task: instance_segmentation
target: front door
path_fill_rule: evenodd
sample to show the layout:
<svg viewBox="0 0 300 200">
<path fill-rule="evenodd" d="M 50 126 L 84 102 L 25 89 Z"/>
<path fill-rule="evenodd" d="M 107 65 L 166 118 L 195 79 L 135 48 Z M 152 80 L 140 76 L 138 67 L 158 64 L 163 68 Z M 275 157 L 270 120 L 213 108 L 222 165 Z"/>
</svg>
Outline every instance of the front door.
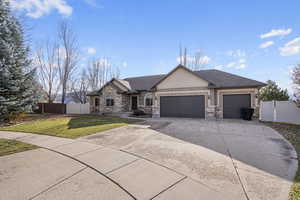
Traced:
<svg viewBox="0 0 300 200">
<path fill-rule="evenodd" d="M 132 110 L 136 110 L 137 108 L 137 96 L 132 96 L 131 99 L 131 108 Z"/>
</svg>

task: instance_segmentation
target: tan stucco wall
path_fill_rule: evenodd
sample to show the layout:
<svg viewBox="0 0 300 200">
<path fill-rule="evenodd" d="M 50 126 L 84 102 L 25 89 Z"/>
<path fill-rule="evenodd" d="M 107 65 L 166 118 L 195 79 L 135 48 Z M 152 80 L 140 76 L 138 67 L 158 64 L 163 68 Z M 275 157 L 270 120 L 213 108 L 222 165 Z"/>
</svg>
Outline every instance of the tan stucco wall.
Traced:
<svg viewBox="0 0 300 200">
<path fill-rule="evenodd" d="M 201 79 L 192 73 L 184 69 L 180 68 L 179 68 L 171 74 L 167 78 L 157 85 L 157 90 L 175 88 L 183 88 L 202 87 L 206 87 L 208 86 L 208 82 L 206 81 Z"/>
</svg>

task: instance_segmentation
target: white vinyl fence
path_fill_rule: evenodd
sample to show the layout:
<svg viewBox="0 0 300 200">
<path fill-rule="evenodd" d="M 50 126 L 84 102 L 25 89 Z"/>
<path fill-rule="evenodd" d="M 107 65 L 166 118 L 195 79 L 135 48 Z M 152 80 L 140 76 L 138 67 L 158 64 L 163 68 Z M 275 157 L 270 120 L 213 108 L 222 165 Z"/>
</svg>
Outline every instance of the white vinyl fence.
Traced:
<svg viewBox="0 0 300 200">
<path fill-rule="evenodd" d="M 90 112 L 90 105 L 88 104 L 72 103 L 68 103 L 70 104 L 66 104 L 66 113 L 69 114 L 89 114 Z"/>
<path fill-rule="evenodd" d="M 294 102 L 290 101 L 267 101 L 265 102 L 261 102 L 260 107 L 260 120 L 263 121 L 281 122 L 290 123 L 300 123 L 300 109 Z"/>
</svg>

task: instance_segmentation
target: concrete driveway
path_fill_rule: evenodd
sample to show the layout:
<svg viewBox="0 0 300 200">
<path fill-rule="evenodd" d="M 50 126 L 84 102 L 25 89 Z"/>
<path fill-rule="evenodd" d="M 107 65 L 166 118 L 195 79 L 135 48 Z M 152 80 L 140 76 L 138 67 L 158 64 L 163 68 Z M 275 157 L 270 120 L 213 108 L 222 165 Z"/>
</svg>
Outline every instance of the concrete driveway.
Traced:
<svg viewBox="0 0 300 200">
<path fill-rule="evenodd" d="M 189 178 L 189 181 L 183 181 L 176 184 L 169 189 L 158 196 L 158 199 L 192 199 L 185 196 L 189 188 L 188 183 L 191 180 L 210 189 L 205 192 L 197 190 L 213 199 L 218 199 L 215 194 L 221 194 L 222 199 L 280 200 L 286 200 L 288 195 L 291 184 L 297 168 L 297 155 L 293 147 L 279 134 L 274 130 L 257 122 L 250 122 L 239 120 L 210 121 L 194 119 L 172 119 L 162 118 L 149 120 L 143 124 L 148 125 L 151 129 L 141 126 L 130 126 L 112 130 L 105 133 L 86 137 L 87 141 L 121 150 L 149 160 L 163 166 L 173 170 Z"/>
<path fill-rule="evenodd" d="M 232 121 L 211 121 L 187 119 L 151 119 L 140 125 L 132 125 L 111 130 L 75 140 L 33 134 L 6 132 L 0 132 L 0 137 L 14 139 L 43 147 L 39 149 L 0 157 L 0 199 L 48 199 L 91 199 L 114 200 L 133 199 L 178 200 L 186 199 L 193 200 L 205 199 L 222 200 L 287 200 L 290 184 L 297 168 L 296 153 L 290 144 L 272 129 L 254 122 Z"/>
</svg>

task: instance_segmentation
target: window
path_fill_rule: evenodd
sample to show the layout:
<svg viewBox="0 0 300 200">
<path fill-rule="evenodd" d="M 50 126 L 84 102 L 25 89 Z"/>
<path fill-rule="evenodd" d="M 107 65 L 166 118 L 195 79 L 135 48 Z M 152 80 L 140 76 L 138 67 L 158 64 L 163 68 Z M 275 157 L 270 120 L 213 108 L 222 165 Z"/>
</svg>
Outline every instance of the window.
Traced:
<svg viewBox="0 0 300 200">
<path fill-rule="evenodd" d="M 146 94 L 145 97 L 145 106 L 152 106 L 153 105 L 153 101 L 152 94 L 150 93 L 148 94 Z"/>
<path fill-rule="evenodd" d="M 99 98 L 95 98 L 95 106 L 99 106 Z"/>
<path fill-rule="evenodd" d="M 146 98 L 146 106 L 152 106 L 153 104 L 153 99 L 151 98 Z"/>
<path fill-rule="evenodd" d="M 106 106 L 113 106 L 114 104 L 114 99 L 110 98 L 107 98 L 106 101 Z"/>
</svg>

